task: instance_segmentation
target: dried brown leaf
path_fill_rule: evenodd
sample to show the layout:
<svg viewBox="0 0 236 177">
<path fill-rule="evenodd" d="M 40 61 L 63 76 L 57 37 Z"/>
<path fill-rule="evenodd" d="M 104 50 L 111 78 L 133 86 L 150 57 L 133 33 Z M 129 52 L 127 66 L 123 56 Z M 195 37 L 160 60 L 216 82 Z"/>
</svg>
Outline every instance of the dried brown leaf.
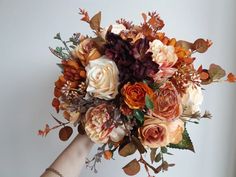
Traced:
<svg viewBox="0 0 236 177">
<path fill-rule="evenodd" d="M 199 38 L 201 39 L 198 39 L 194 42 L 193 47 L 193 49 L 200 53 L 202 53 L 206 52 L 209 47 L 208 42 L 209 41 L 204 41 L 206 40 Z"/>
<path fill-rule="evenodd" d="M 126 157 L 135 153 L 137 149 L 135 145 L 133 143 L 129 143 L 127 144 L 123 147 L 119 149 L 119 155 L 125 157 Z"/>
<path fill-rule="evenodd" d="M 101 27 L 100 28 L 101 18 L 101 12 L 98 12 L 98 13 L 94 15 L 91 19 L 89 23 L 91 28 L 97 32 L 99 32 Z"/>
<path fill-rule="evenodd" d="M 193 48 L 193 44 L 187 41 L 182 40 L 178 40 L 180 41 L 177 41 L 176 45 L 179 46 L 185 50 L 188 50 Z"/>
<path fill-rule="evenodd" d="M 127 164 L 127 165 L 122 168 L 127 175 L 132 176 L 136 175 L 140 170 L 140 165 L 138 161 L 136 160 L 138 159 L 135 159 L 133 160 Z"/>
</svg>

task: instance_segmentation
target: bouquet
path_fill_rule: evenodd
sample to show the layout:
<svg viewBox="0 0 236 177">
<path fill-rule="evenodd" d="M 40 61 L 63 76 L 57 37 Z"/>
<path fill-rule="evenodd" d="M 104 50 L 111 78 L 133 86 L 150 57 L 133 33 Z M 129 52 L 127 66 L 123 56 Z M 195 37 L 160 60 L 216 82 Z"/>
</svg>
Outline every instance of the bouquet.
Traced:
<svg viewBox="0 0 236 177">
<path fill-rule="evenodd" d="M 173 155 L 168 151 L 172 148 L 189 150 L 194 152 L 194 147 L 187 130 L 187 123 L 199 124 L 200 119 L 211 118 L 210 111 L 201 112 L 200 107 L 203 100 L 203 86 L 221 81 L 236 82 L 236 76 L 231 73 L 227 74 L 219 65 L 211 64 L 208 69 L 201 66 L 196 67 L 194 53 L 205 53 L 212 44 L 210 40 L 200 38 L 192 42 L 167 37 L 161 30 L 164 26 L 164 22 L 156 12 L 142 13 L 143 22 L 138 26 L 124 19 L 117 20 L 116 23 L 106 28 L 101 27 L 101 11 L 90 18 L 87 11 L 80 9 L 81 20 L 88 23 L 95 35 L 91 37 L 76 33 L 68 40 L 63 40 L 59 32 L 54 38 L 62 42 L 63 47 L 50 48 L 51 52 L 62 61 L 58 65 L 62 71 L 58 79 L 55 83 L 53 105 L 57 113 L 62 113 L 63 121 L 52 115 L 57 124 L 51 127 L 47 123 L 43 130 L 39 130 L 38 135 L 46 136 L 53 129 L 60 128 L 59 137 L 62 141 L 67 141 L 73 132 L 73 126 L 78 128 L 78 134 L 86 134 L 94 142 L 100 145 L 94 158 L 86 160 L 87 167 L 96 172 L 96 165 L 103 157 L 108 160 L 113 158 L 116 150 L 120 156 L 127 157 L 137 152 L 141 155 L 123 167 L 124 172 L 128 175 L 136 175 L 140 170 L 140 165 L 144 165 L 146 171 L 150 177 L 152 172 L 156 174 L 162 171 L 166 171 L 175 164 L 165 161 L 166 156 Z M 150 154 L 150 160 L 143 158 L 146 153 Z"/>
</svg>

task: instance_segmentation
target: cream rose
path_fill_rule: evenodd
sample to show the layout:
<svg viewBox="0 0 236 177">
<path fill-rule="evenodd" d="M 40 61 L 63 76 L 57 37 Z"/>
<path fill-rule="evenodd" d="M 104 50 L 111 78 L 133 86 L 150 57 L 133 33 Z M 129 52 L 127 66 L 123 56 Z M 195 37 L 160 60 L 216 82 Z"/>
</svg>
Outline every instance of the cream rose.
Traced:
<svg viewBox="0 0 236 177">
<path fill-rule="evenodd" d="M 85 122 L 85 130 L 87 134 L 93 142 L 98 143 L 107 143 L 109 139 L 113 141 L 114 142 L 118 142 L 123 139 L 126 134 L 126 131 L 124 125 L 119 125 L 121 126 L 116 127 L 112 119 L 111 114 L 113 113 L 111 113 L 114 109 L 115 108 L 110 105 L 102 104 L 100 106 L 94 107 L 89 108 L 85 116 L 86 121 Z"/>
<path fill-rule="evenodd" d="M 187 89 L 185 94 L 183 95 L 181 99 L 184 110 L 184 114 L 193 114 L 199 111 L 200 111 L 200 107 L 203 101 L 203 96 L 202 92 L 201 87 L 197 86 L 192 85 L 194 84 L 189 84 L 188 88 Z"/>
<path fill-rule="evenodd" d="M 148 51 L 153 53 L 152 54 L 153 61 L 160 65 L 160 69 L 164 68 L 168 68 L 173 66 L 177 61 L 178 58 L 176 54 L 175 53 L 175 48 L 173 46 L 169 46 L 165 45 L 159 40 L 155 40 L 149 43 L 150 47 Z"/>
<path fill-rule="evenodd" d="M 111 61 L 113 60 L 107 59 L 104 55 L 100 58 L 95 60 L 89 61 L 89 63 L 86 67 L 87 77 L 87 90 L 86 90 L 91 96 L 96 97 L 101 99 L 110 100 L 115 98 L 115 97 L 118 93 L 118 87 L 119 83 L 118 80 L 119 80 L 118 76 L 119 72 L 115 62 Z"/>
<path fill-rule="evenodd" d="M 120 34 L 120 32 L 126 30 L 126 27 L 122 24 L 114 24 L 113 23 L 111 32 L 115 34 Z M 105 39 L 108 28 L 104 28 L 102 29 L 100 34 L 103 39 Z"/>
<path fill-rule="evenodd" d="M 148 117 L 144 122 L 143 126 L 139 128 L 139 134 L 141 142 L 144 146 L 146 146 L 150 148 L 156 148 L 164 146 L 166 146 L 171 143 L 176 144 L 177 144 L 182 140 L 182 136 L 184 129 L 184 123 L 182 120 L 178 119 L 171 122 L 162 121 L 158 119 L 150 117 Z"/>
</svg>

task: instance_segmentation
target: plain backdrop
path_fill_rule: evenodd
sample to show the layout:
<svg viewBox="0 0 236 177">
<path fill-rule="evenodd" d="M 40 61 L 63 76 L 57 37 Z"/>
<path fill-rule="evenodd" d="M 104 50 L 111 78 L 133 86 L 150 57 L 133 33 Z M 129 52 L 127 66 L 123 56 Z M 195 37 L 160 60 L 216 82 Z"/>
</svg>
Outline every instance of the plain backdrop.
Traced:
<svg viewBox="0 0 236 177">
<path fill-rule="evenodd" d="M 141 13 L 156 10 L 164 20 L 166 25 L 164 30 L 168 36 L 193 41 L 199 37 L 210 39 L 215 43 L 206 54 L 197 55 L 197 64 L 207 67 L 212 63 L 219 64 L 228 71 L 236 72 L 235 28 L 236 24 L 236 0 L 137 0 L 122 0 L 116 1 L 106 0 L 5 0 L 0 0 L 0 133 L 0 177 L 35 177 L 40 175 L 66 146 L 70 141 L 65 143 L 58 140 L 57 130 L 51 133 L 45 138 L 37 137 L 37 130 L 43 127 L 46 123 L 53 124 L 50 113 L 57 115 L 51 106 L 54 83 L 61 70 L 55 65 L 60 61 L 48 51 L 48 46 L 54 47 L 60 44 L 52 38 L 59 31 L 65 40 L 75 32 L 92 35 L 91 31 L 87 24 L 81 22 L 78 14 L 79 8 L 85 8 L 92 14 L 102 10 L 102 26 L 108 26 L 120 18 L 125 18 L 136 23 L 141 23 Z M 221 83 L 204 87 L 205 100 L 201 110 L 210 110 L 213 115 L 212 120 L 204 120 L 198 125 L 188 125 L 189 132 L 196 149 L 196 153 L 185 151 L 170 150 L 176 155 L 168 157 L 169 162 L 173 162 L 177 165 L 166 172 L 157 176 L 162 177 L 236 177 L 236 131 L 235 127 L 236 123 L 235 111 L 236 85 L 225 83 Z M 135 155 L 129 158 L 123 158 L 115 154 L 116 160 L 107 161 L 103 160 L 101 165 L 98 165 L 98 175 L 84 168 L 80 177 L 121 177 L 125 176 L 121 168 L 131 160 L 139 156 Z M 136 177 L 147 176 L 144 168 Z M 96 151 L 97 145 L 91 152 L 91 157 Z"/>
</svg>

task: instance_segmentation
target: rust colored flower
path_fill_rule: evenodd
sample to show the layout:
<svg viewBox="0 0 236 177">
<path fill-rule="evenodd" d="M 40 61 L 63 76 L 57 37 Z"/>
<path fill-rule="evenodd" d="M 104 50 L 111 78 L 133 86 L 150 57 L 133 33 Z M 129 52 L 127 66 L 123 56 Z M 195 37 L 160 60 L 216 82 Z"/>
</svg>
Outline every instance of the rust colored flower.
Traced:
<svg viewBox="0 0 236 177">
<path fill-rule="evenodd" d="M 171 82 L 167 82 L 161 86 L 158 91 L 158 92 L 155 93 L 152 98 L 153 99 L 154 107 L 153 111 L 150 111 L 151 115 L 160 119 L 170 121 L 179 117 L 182 113 L 182 107 L 180 99 L 180 96 L 179 96 L 177 91 L 173 84 Z"/>
<path fill-rule="evenodd" d="M 120 105 L 120 110 L 123 115 L 130 116 L 133 114 L 133 110 L 128 107 L 125 103 L 122 103 L 121 107 Z"/>
<path fill-rule="evenodd" d="M 63 72 L 65 80 L 67 80 L 73 82 L 85 79 L 86 75 L 86 73 L 83 67 L 80 66 L 79 63 L 74 60 L 67 60 L 65 61 L 66 60 L 62 61 L 63 69 L 64 71 Z"/>
<path fill-rule="evenodd" d="M 124 95 L 124 99 L 125 103 L 130 107 L 128 108 L 135 109 L 139 109 L 144 107 L 145 103 L 145 95 L 148 94 L 150 96 L 154 95 L 153 94 L 153 92 L 151 88 L 146 85 L 147 84 L 140 82 L 138 82 L 133 84 L 129 83 L 125 84 L 122 90 L 122 94 Z"/>
<path fill-rule="evenodd" d="M 73 57 L 78 58 L 81 62 L 84 65 L 82 66 L 86 66 L 90 60 L 93 60 L 98 58 L 102 56 L 101 55 L 100 53 L 96 47 L 96 45 L 94 41 L 93 42 L 90 38 L 86 38 L 88 39 L 83 40 L 74 50 L 72 53 Z"/>
</svg>

